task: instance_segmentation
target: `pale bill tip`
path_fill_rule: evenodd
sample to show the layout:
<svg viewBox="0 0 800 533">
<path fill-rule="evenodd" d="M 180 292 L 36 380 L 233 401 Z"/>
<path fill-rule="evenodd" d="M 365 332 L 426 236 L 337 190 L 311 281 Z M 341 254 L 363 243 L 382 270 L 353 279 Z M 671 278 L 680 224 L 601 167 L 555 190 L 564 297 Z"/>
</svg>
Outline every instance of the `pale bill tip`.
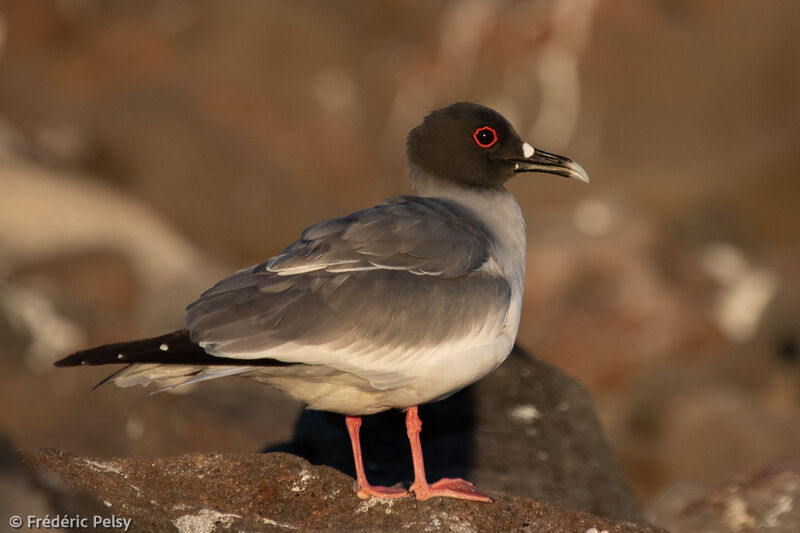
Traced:
<svg viewBox="0 0 800 533">
<path fill-rule="evenodd" d="M 590 179 L 587 172 L 585 170 L 579 163 L 572 161 L 570 165 L 573 172 L 573 177 L 585 183 L 590 183 Z"/>
<path fill-rule="evenodd" d="M 525 142 L 522 146 L 523 152 L 523 154 L 525 158 L 529 158 L 533 156 L 535 152 L 535 150 L 529 143 Z"/>
</svg>

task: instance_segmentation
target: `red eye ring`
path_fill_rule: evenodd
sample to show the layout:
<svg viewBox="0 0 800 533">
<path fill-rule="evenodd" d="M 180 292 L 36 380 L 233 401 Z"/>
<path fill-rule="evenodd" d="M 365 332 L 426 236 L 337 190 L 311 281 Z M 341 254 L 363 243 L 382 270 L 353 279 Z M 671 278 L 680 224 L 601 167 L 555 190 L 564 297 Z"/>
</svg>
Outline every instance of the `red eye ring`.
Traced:
<svg viewBox="0 0 800 533">
<path fill-rule="evenodd" d="M 487 148 L 492 146 L 497 142 L 498 138 L 495 130 L 487 126 L 477 128 L 473 134 L 473 138 L 478 145 L 483 148 Z M 491 141 L 488 143 L 479 139 L 479 135 L 485 137 L 484 132 L 488 132 L 486 131 L 491 132 Z"/>
</svg>

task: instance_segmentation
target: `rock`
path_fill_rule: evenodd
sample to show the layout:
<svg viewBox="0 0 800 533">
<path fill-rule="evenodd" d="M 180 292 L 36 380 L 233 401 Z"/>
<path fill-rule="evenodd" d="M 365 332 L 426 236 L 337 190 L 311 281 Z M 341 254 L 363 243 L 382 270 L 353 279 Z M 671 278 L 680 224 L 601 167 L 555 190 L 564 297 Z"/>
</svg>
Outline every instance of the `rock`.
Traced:
<svg viewBox="0 0 800 533">
<path fill-rule="evenodd" d="M 556 368 L 517 349 L 499 368 L 469 388 L 443 401 L 421 406 L 420 410 L 423 426 L 421 437 L 428 472 L 431 479 L 443 477 L 464 477 L 476 482 L 482 489 L 497 490 L 621 520 L 638 520 L 641 515 L 636 501 L 618 466 L 596 417 L 591 399 L 582 386 Z M 409 447 L 405 432 L 402 413 L 391 411 L 365 417 L 361 437 L 368 478 L 377 485 L 413 480 Z M 298 454 L 316 464 L 325 464 L 354 475 L 352 453 L 342 416 L 305 410 L 297 425 L 293 441 L 270 449 Z"/>
<path fill-rule="evenodd" d="M 353 479 L 329 467 L 312 465 L 303 459 L 283 453 L 241 455 L 195 454 L 154 460 L 141 458 L 91 459 L 53 450 L 23 453 L 24 462 L 43 476 L 48 476 L 67 486 L 83 491 L 104 504 L 106 517 L 132 520 L 130 531 L 150 531 L 209 532 L 228 529 L 235 531 L 313 531 L 332 530 L 365 531 L 483 531 L 577 532 L 592 531 L 629 532 L 663 531 L 650 525 L 621 522 L 547 504 L 490 491 L 495 502 L 486 504 L 438 498 L 422 502 L 409 498 L 393 501 L 359 500 L 352 491 Z"/>
<path fill-rule="evenodd" d="M 676 533 L 703 531 L 713 531 L 718 533 L 747 532 L 792 533 L 800 531 L 800 506 L 795 504 L 800 498 L 800 456 L 774 463 L 756 474 L 735 480 L 707 491 L 699 491 L 698 487 L 686 483 L 673 485 L 652 501 L 648 509 L 648 515 L 657 523 Z"/>
<path fill-rule="evenodd" d="M 58 479 L 46 474 L 37 474 L 32 468 L 22 463 L 20 456 L 3 434 L 0 434 L 0 516 L 4 522 L 14 516 L 26 517 L 31 515 L 43 517 L 49 514 L 64 513 L 90 515 L 101 513 L 105 509 L 98 501 L 75 489 L 62 485 Z"/>
<path fill-rule="evenodd" d="M 797 348 L 800 337 L 800 288 L 784 285 L 762 315 L 757 332 L 750 340 L 722 352 L 714 359 L 660 365 L 643 374 L 629 389 L 626 408 L 618 408 L 620 412 L 628 411 L 609 432 L 614 435 L 616 447 L 643 499 L 678 481 L 689 481 L 708 486 L 727 482 L 733 473 L 752 472 L 779 458 L 794 455 L 800 447 L 800 364 L 797 357 Z"/>
<path fill-rule="evenodd" d="M 580 383 L 554 366 L 518 350 L 488 378 L 475 383 L 477 428 L 476 435 L 476 451 L 473 462 L 475 479 L 489 487 L 524 496 L 623 520 L 638 520 L 642 516 L 635 498 L 606 439 L 591 397 Z"/>
<path fill-rule="evenodd" d="M 16 452 L 4 436 L 0 435 L 0 516 L 7 517 L 14 515 L 20 515 L 32 513 L 39 513 L 43 515 L 50 510 L 46 495 L 33 482 L 34 476 L 30 475 L 29 469 L 25 467 L 20 463 Z"/>
</svg>

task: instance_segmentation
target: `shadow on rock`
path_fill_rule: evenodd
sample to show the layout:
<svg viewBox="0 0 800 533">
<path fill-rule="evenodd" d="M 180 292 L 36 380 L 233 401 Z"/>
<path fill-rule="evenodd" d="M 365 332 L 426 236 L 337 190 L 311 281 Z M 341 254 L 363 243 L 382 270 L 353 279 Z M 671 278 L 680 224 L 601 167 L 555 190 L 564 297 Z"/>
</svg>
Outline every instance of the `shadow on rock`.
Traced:
<svg viewBox="0 0 800 533">
<path fill-rule="evenodd" d="M 419 412 L 423 422 L 421 438 L 428 478 L 461 477 L 475 482 L 482 490 L 498 490 L 622 520 L 639 520 L 641 511 L 610 449 L 596 416 L 591 398 L 582 386 L 556 368 L 531 356 L 518 347 L 498 369 L 472 386 L 442 401 L 422 406 Z M 408 486 L 413 478 L 409 445 L 405 434 L 404 415 L 396 410 L 364 417 L 361 438 L 367 476 L 371 483 L 389 485 L 401 482 Z M 343 416 L 306 410 L 300 418 L 292 441 L 268 448 L 264 451 L 281 451 L 301 456 L 313 463 L 327 465 L 354 476 L 353 458 Z"/>
<path fill-rule="evenodd" d="M 471 388 L 467 388 L 444 400 L 421 406 L 419 411 L 423 424 L 421 437 L 427 477 L 431 481 L 444 477 L 456 477 L 469 478 L 474 450 L 475 410 L 474 392 Z M 364 417 L 360 435 L 362 449 L 367 477 L 371 484 L 392 485 L 403 481 L 407 487 L 414 478 L 409 442 L 405 430 L 405 414 L 395 409 Z M 265 452 L 280 451 L 302 456 L 312 463 L 330 466 L 353 477 L 355 476 L 353 455 L 343 415 L 319 411 L 305 410 L 298 421 L 293 441 L 265 448 Z"/>
</svg>

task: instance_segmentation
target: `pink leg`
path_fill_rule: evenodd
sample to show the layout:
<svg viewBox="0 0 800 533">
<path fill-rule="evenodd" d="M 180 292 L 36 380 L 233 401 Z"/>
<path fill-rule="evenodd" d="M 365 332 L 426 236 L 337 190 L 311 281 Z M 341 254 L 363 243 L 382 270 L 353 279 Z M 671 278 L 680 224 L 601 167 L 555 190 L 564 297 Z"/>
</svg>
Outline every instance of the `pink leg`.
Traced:
<svg viewBox="0 0 800 533">
<path fill-rule="evenodd" d="M 356 416 L 346 416 L 346 422 L 352 446 L 357 477 L 354 488 L 358 497 L 364 499 L 371 497 L 384 498 L 398 498 L 408 495 L 407 490 L 387 487 L 372 486 L 368 483 L 364 470 L 360 444 L 359 433 L 361 425 L 361 418 Z"/>
<path fill-rule="evenodd" d="M 410 489 L 416 496 L 417 500 L 425 500 L 435 496 L 439 496 L 486 502 L 492 502 L 491 498 L 477 489 L 473 483 L 464 480 L 445 478 L 429 485 L 426 479 L 422 451 L 419 436 L 422 427 L 422 423 L 418 415 L 418 406 L 408 408 L 406 415 L 406 422 L 407 432 L 411 447 L 415 476 L 415 480 Z"/>
</svg>

